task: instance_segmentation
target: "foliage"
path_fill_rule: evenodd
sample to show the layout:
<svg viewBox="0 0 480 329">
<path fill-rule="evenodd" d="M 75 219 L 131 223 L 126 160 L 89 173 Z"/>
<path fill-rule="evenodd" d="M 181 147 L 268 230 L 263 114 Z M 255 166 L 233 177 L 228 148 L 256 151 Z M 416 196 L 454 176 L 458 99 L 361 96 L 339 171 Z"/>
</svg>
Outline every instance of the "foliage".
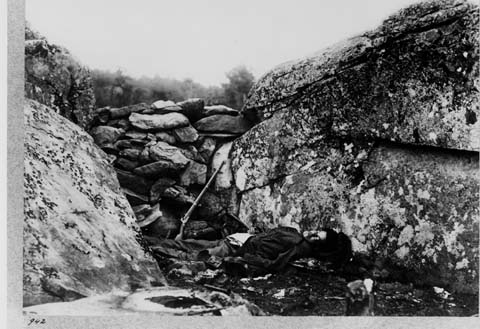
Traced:
<svg viewBox="0 0 480 329">
<path fill-rule="evenodd" d="M 240 109 L 242 108 L 245 101 L 248 93 L 253 85 L 254 81 L 254 77 L 252 73 L 244 66 L 237 66 L 226 74 L 229 81 L 229 84 L 223 84 L 224 92 L 225 92 L 226 104 L 233 108 Z"/>
<path fill-rule="evenodd" d="M 254 76 L 244 67 L 238 67 L 226 74 L 230 82 L 221 86 L 223 87 L 211 86 L 206 87 L 196 82 L 191 79 L 179 80 L 157 76 L 152 77 L 143 77 L 136 79 L 129 76 L 120 70 L 115 72 L 99 70 L 92 70 L 92 76 L 94 83 L 94 90 L 97 103 L 97 107 L 111 106 L 118 107 L 144 102 L 149 104 L 159 100 L 171 100 L 176 102 L 195 97 L 204 99 L 207 105 L 216 104 L 224 104 L 231 107 L 239 109 L 243 106 L 243 101 L 246 94 L 253 83 Z"/>
</svg>

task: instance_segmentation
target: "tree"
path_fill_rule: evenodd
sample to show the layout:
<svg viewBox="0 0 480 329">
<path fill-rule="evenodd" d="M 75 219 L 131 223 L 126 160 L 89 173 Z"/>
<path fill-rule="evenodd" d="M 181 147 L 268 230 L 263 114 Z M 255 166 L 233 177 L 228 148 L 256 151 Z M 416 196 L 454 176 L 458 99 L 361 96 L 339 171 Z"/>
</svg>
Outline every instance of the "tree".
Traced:
<svg viewBox="0 0 480 329">
<path fill-rule="evenodd" d="M 241 65 L 236 67 L 227 73 L 226 75 L 229 81 L 227 84 L 223 84 L 222 87 L 224 88 L 226 105 L 239 110 L 242 108 L 245 101 L 248 93 L 253 85 L 255 79 L 254 76 L 245 66 Z"/>
</svg>

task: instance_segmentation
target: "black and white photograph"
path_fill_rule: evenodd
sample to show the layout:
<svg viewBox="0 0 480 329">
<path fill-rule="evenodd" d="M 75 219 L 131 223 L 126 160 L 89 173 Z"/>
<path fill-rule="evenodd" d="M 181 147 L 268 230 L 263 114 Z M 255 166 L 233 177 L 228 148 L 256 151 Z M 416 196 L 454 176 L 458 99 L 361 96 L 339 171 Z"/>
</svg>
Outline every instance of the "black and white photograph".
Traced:
<svg viewBox="0 0 480 329">
<path fill-rule="evenodd" d="M 479 315 L 479 291 L 480 9 L 478 1 L 456 0 L 299 0 L 295 1 L 147 0 L 24 0 L 22 13 L 9 33 L 20 40 L 21 54 L 8 59 L 20 63 L 17 108 L 9 107 L 23 127 L 18 139 L 9 139 L 9 151 L 18 146 L 16 163 L 9 155 L 9 168 L 19 173 L 16 217 L 8 215 L 8 222 L 17 224 L 16 252 L 8 248 L 9 258 L 19 259 L 21 269 L 9 282 L 19 282 L 22 324 L 28 328 L 74 328 L 74 324 L 54 324 L 57 317 L 90 318 L 92 328 L 106 328 L 94 318 L 155 318 L 158 327 L 168 328 L 170 319 L 193 329 L 209 319 L 222 328 L 253 327 L 249 319 L 278 328 L 315 328 L 332 317 L 346 321 L 353 327 L 377 328 L 379 321 L 401 319 L 464 318 L 470 326 Z M 113 327 L 148 328 L 134 321 Z"/>
</svg>

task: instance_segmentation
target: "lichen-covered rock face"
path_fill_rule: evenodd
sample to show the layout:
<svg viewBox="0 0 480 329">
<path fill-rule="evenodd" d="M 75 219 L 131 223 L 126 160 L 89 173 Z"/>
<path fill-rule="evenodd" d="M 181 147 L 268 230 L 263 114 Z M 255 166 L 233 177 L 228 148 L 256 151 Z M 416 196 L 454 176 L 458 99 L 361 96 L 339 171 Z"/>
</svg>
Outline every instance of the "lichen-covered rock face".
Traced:
<svg viewBox="0 0 480 329">
<path fill-rule="evenodd" d="M 364 150 L 342 153 L 340 149 L 330 148 L 323 151 L 328 160 L 319 159 L 314 161 L 311 167 L 271 181 L 263 186 L 247 190 L 241 194 L 239 217 L 253 227 L 265 224 L 270 227 L 282 225 L 295 227 L 303 231 L 324 226 L 338 228 L 351 237 L 354 250 L 386 263 L 392 275 L 398 276 L 400 272 L 412 282 L 424 284 L 447 285 L 453 290 L 473 292 L 478 288 L 478 255 L 479 191 L 478 154 L 421 149 L 387 144 L 373 148 L 365 161 L 357 161 L 363 172 L 356 184 L 349 178 L 348 169 L 344 165 L 349 157 L 357 158 Z"/>
<path fill-rule="evenodd" d="M 155 282 L 165 282 L 156 262 L 144 251 L 134 215 L 125 197 L 122 193 L 114 171 L 107 161 L 107 156 L 94 143 L 92 137 L 75 125 L 57 114 L 51 109 L 33 100 L 27 100 L 25 106 L 25 167 L 24 196 L 25 200 L 24 241 L 24 306 L 50 302 L 67 301 L 100 293 L 107 293 L 116 289 L 129 290 Z"/>
<path fill-rule="evenodd" d="M 302 230 L 326 226 L 342 229 L 352 238 L 354 250 L 385 264 L 384 275 L 402 276 L 412 282 L 442 285 L 458 291 L 478 293 L 478 206 L 479 92 L 479 53 L 478 7 L 463 1 L 436 1 L 414 5 L 389 18 L 376 30 L 346 41 L 306 59 L 281 65 L 261 78 L 253 88 L 243 110 L 244 114 L 259 123 L 233 143 L 230 157 L 234 183 L 237 190 L 240 219 L 252 225 L 290 225 Z"/>
<path fill-rule="evenodd" d="M 93 112 L 95 101 L 91 76 L 89 70 L 72 57 L 72 55 L 65 49 L 56 45 L 51 44 L 44 38 L 26 26 L 25 39 L 25 93 L 27 98 L 33 99 L 53 109 L 58 113 L 87 130 L 90 128 L 93 117 Z"/>
<path fill-rule="evenodd" d="M 281 65 L 262 77 L 252 89 L 243 110 L 248 117 L 259 121 L 267 119 L 283 108 L 304 109 L 310 117 L 311 137 L 320 134 L 332 134 L 363 138 L 376 138 L 466 150 L 479 150 L 480 146 L 478 118 L 480 114 L 479 103 L 479 42 L 478 7 L 471 3 L 463 1 L 444 0 L 418 4 L 403 10 L 386 20 L 378 29 L 340 43 L 319 53 L 315 56 Z"/>
</svg>

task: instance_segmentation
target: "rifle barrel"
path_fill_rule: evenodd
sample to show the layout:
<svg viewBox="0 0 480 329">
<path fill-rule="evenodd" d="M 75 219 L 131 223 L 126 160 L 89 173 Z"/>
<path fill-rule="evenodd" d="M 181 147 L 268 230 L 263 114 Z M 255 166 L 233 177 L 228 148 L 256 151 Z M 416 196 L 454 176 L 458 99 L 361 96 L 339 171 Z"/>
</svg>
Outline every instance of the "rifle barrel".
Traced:
<svg viewBox="0 0 480 329">
<path fill-rule="evenodd" d="M 183 231 L 186 223 L 188 222 L 189 218 L 198 204 L 201 198 L 202 198 L 206 191 L 213 181 L 218 173 L 224 165 L 225 161 L 223 161 L 220 165 L 215 171 L 205 185 L 201 192 L 197 197 L 192 205 L 187 212 L 183 217 L 181 220 L 181 223 L 180 232 L 175 239 L 176 240 L 182 239 L 183 235 Z"/>
</svg>

